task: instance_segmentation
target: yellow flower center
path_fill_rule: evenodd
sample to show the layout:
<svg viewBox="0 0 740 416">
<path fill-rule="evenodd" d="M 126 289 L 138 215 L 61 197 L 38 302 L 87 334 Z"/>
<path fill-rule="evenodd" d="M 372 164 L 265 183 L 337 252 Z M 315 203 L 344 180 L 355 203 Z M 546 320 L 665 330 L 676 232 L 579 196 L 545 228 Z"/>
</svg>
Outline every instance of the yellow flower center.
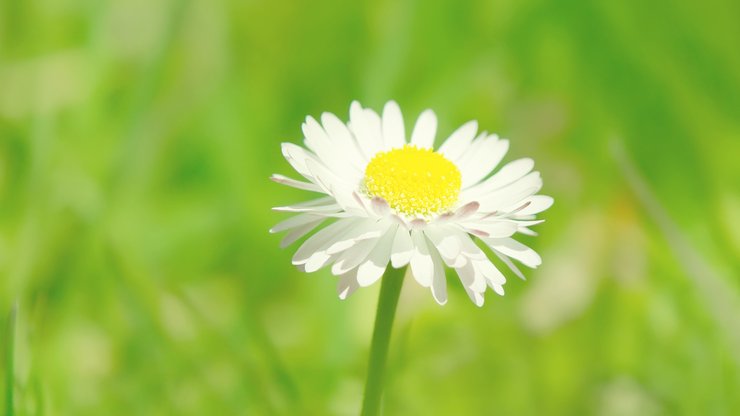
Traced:
<svg viewBox="0 0 740 416">
<path fill-rule="evenodd" d="M 380 197 L 386 200 L 392 209 L 408 216 L 429 216 L 447 211 L 457 202 L 461 186 L 461 175 L 458 168 L 441 154 L 429 149 L 425 149 L 410 145 L 404 147 L 377 153 L 366 166 L 364 183 L 367 194 L 372 197 Z"/>
</svg>

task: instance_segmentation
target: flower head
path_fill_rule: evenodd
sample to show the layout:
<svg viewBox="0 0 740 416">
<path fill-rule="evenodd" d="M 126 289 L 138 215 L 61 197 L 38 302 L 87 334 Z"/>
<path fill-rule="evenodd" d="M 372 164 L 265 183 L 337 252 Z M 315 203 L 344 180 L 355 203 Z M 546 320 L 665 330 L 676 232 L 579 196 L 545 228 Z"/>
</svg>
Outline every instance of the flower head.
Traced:
<svg viewBox="0 0 740 416">
<path fill-rule="evenodd" d="M 534 215 L 552 206 L 552 197 L 536 195 L 543 183 L 530 158 L 512 161 L 491 175 L 508 150 L 509 141 L 483 132 L 477 135 L 477 124 L 474 120 L 459 127 L 435 152 L 433 145 L 437 127 L 436 115 L 429 109 L 420 115 L 408 140 L 399 106 L 391 100 L 385 105 L 382 116 L 354 101 L 350 108 L 350 121 L 346 124 L 330 113 L 321 114 L 321 123 L 308 116 L 303 126 L 306 148 L 289 143 L 282 144 L 284 157 L 307 182 L 273 174 L 274 181 L 296 188 L 323 194 L 320 198 L 273 209 L 298 214 L 272 227 L 271 232 L 289 231 L 281 246 L 287 246 L 327 223 L 299 246 L 292 263 L 309 273 L 331 265 L 331 272 L 340 277 L 338 288 L 340 298 L 344 299 L 359 287 L 368 286 L 381 278 L 387 267 L 399 268 L 408 264 L 416 281 L 424 287 L 429 287 L 435 300 L 442 305 L 447 301 L 445 266 L 455 269 L 468 295 L 476 305 L 482 306 L 487 286 L 502 296 L 505 278 L 480 246 L 486 247 L 517 275 L 524 278 L 512 259 L 534 269 L 542 262 L 535 251 L 512 238 L 517 233 L 536 235 L 529 227 L 542 223 Z"/>
</svg>

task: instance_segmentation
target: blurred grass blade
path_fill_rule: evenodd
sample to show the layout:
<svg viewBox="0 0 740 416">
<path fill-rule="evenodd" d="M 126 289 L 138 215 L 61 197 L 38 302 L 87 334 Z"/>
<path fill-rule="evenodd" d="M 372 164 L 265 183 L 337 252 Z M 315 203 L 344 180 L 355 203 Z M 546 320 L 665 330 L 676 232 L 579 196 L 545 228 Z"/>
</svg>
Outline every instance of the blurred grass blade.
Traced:
<svg viewBox="0 0 740 416">
<path fill-rule="evenodd" d="M 740 322 L 736 319 L 740 314 L 740 297 L 737 292 L 720 273 L 716 271 L 692 244 L 680 229 L 671 219 L 633 163 L 620 141 L 614 140 L 611 144 L 613 155 L 628 184 L 651 219 L 655 222 L 662 233 L 678 262 L 684 270 L 686 275 L 696 288 L 706 305 L 718 327 L 726 338 L 738 367 L 740 368 Z"/>
<path fill-rule="evenodd" d="M 8 416 L 14 416 L 14 410 L 14 357 L 15 329 L 18 305 L 16 301 L 9 314 L 7 327 L 6 362 L 6 381 L 5 379 L 6 391 L 5 393 L 6 397 L 6 409 L 5 414 Z"/>
</svg>

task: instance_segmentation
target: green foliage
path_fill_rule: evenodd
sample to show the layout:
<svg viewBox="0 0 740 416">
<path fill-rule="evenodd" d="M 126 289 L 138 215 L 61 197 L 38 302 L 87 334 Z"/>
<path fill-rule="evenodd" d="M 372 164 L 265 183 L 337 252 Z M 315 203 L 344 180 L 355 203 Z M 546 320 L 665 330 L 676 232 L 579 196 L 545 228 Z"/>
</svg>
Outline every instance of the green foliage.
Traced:
<svg viewBox="0 0 740 416">
<path fill-rule="evenodd" d="M 302 117 L 331 111 L 346 119 L 353 98 L 379 110 L 388 98 L 400 101 L 408 127 L 424 108 L 436 110 L 442 136 L 470 118 L 512 140 L 508 159 L 533 156 L 556 205 L 545 214 L 540 237 L 525 240 L 543 254 L 544 264 L 523 282 L 511 275 L 504 299 L 489 292 L 483 309 L 475 308 L 450 274 L 450 303 L 439 308 L 428 292 L 406 281 L 392 341 L 385 401 L 386 414 L 621 415 L 728 415 L 740 413 L 740 284 L 740 100 L 740 3 L 724 0 L 696 2 L 581 1 L 355 2 L 2 0 L 0 4 L 0 315 L 5 319 L 18 301 L 14 343 L 6 320 L 0 333 L 3 402 L 18 415 L 215 414 L 358 414 L 378 287 L 361 290 L 344 302 L 337 299 L 334 278 L 327 271 L 305 276 L 290 265 L 291 249 L 281 250 L 269 227 L 283 217 L 269 208 L 303 199 L 306 194 L 270 183 L 270 173 L 291 173 L 278 147 L 281 141 L 300 142 Z"/>
</svg>

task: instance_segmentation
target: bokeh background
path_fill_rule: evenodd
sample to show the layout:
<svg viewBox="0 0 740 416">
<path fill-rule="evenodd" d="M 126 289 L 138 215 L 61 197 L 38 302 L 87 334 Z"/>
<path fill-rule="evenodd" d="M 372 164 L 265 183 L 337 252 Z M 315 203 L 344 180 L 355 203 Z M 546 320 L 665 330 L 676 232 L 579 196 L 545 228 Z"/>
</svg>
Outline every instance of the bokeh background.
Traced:
<svg viewBox="0 0 740 416">
<path fill-rule="evenodd" d="M 437 111 L 442 137 L 470 118 L 512 140 L 508 160 L 533 156 L 556 205 L 544 214 L 539 237 L 523 240 L 541 252 L 545 263 L 522 281 L 510 274 L 505 298 L 489 292 L 483 309 L 474 306 L 450 274 L 450 303 L 439 308 L 429 293 L 412 284 L 405 287 L 393 339 L 385 408 L 388 415 L 738 415 L 740 404 L 740 3 L 729 0 L 612 2 L 515 0 L 452 2 L 394 1 L 0 0 L 0 292 L 3 411 L 18 415 L 347 415 L 358 414 L 378 285 L 340 302 L 331 273 L 300 274 L 289 264 L 293 248 L 280 251 L 278 237 L 266 231 L 284 216 L 269 209 L 305 198 L 304 193 L 269 182 L 270 173 L 292 174 L 280 151 L 280 141 L 300 142 L 303 117 L 331 111 L 346 119 L 353 98 L 379 111 L 387 99 L 396 99 L 404 110 L 408 129 L 423 108 Z"/>
</svg>

